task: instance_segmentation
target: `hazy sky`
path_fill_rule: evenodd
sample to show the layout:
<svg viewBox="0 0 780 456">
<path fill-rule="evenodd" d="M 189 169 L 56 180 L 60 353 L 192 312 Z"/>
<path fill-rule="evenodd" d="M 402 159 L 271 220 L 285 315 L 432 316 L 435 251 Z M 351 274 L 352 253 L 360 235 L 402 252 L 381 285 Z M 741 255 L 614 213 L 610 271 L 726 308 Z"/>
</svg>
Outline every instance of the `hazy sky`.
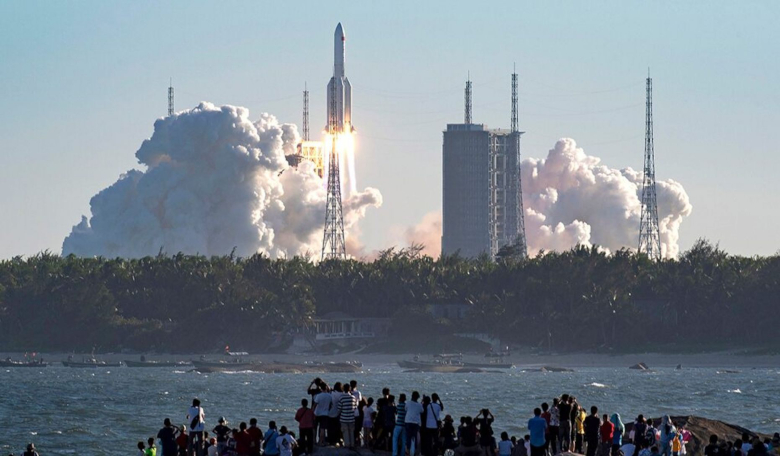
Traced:
<svg viewBox="0 0 780 456">
<path fill-rule="evenodd" d="M 780 164 L 776 136 L 780 122 L 780 28 L 780 2 L 652 1 L 433 2 L 420 0 L 383 2 L 2 1 L 0 10 L 0 258 L 62 248 L 62 240 L 89 209 L 89 198 L 137 164 L 133 153 L 152 132 L 154 119 L 166 114 L 168 77 L 173 77 L 177 110 L 194 107 L 200 101 L 247 106 L 255 119 L 265 110 L 288 122 L 301 123 L 301 92 L 308 81 L 314 133 L 325 124 L 325 87 L 332 73 L 333 30 L 340 20 L 347 34 L 346 72 L 353 86 L 353 121 L 358 131 L 357 185 L 377 187 L 384 196 L 383 208 L 370 210 L 361 228 L 369 248 L 381 248 L 397 240 L 397 233 L 441 206 L 441 132 L 447 123 L 463 122 L 463 85 L 468 71 L 474 83 L 474 120 L 495 127 L 509 127 L 510 74 L 516 62 L 520 83 L 520 120 L 523 156 L 544 157 L 559 137 L 572 137 L 589 153 L 614 168 L 641 168 L 644 128 L 644 79 L 650 66 L 654 82 L 657 177 L 683 182 L 694 209 L 681 228 L 681 247 L 686 250 L 699 236 L 709 238 L 734 254 L 771 254 L 780 249 Z"/>
</svg>

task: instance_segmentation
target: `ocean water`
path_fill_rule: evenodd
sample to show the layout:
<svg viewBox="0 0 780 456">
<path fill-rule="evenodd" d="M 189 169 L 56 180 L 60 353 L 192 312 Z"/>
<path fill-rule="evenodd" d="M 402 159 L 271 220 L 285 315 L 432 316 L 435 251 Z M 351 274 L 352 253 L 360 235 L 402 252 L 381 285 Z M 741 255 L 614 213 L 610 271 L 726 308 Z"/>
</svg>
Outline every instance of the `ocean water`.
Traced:
<svg viewBox="0 0 780 456">
<path fill-rule="evenodd" d="M 193 397 L 201 398 L 209 430 L 224 415 L 233 426 L 255 416 L 264 427 L 270 419 L 296 429 L 294 414 L 313 376 L 309 374 L 267 374 L 246 372 L 201 374 L 174 368 L 117 368 L 75 369 L 52 365 L 41 369 L 0 369 L 0 382 L 4 390 L 0 404 L 0 422 L 5 425 L 0 437 L 0 453 L 20 452 L 27 443 L 34 442 L 43 455 L 101 455 L 134 454 L 136 442 L 155 435 L 167 416 L 180 425 L 185 423 L 185 415 Z M 495 430 L 521 436 L 534 407 L 563 393 L 574 394 L 584 406 L 597 405 L 603 413 L 619 412 L 626 422 L 640 413 L 650 416 L 694 414 L 738 424 L 754 430 L 768 433 L 780 431 L 780 369 L 744 369 L 737 373 L 717 373 L 717 369 L 659 369 L 653 372 L 634 371 L 623 368 L 583 368 L 571 373 L 545 373 L 510 370 L 505 373 L 467 374 L 405 373 L 395 365 L 365 364 L 363 373 L 321 375 L 330 384 L 356 379 L 364 396 L 378 396 L 386 385 L 396 395 L 414 390 L 427 394 L 437 392 L 444 402 L 445 412 L 457 419 L 464 414 L 476 415 L 481 408 L 489 408 L 496 417 Z"/>
</svg>

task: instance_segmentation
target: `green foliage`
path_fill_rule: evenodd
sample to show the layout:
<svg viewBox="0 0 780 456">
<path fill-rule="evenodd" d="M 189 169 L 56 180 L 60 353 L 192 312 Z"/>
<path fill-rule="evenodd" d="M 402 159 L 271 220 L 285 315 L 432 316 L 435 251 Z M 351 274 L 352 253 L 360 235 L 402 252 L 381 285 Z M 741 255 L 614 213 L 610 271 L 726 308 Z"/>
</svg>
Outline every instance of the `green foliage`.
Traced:
<svg viewBox="0 0 780 456">
<path fill-rule="evenodd" d="M 391 333 L 400 338 L 435 339 L 459 332 L 485 332 L 500 336 L 502 340 L 554 350 L 617 349 L 646 346 L 652 343 L 704 345 L 724 340 L 747 346 L 772 344 L 780 285 L 780 256 L 749 257 L 729 256 L 717 246 L 701 240 L 677 259 L 652 262 L 645 256 L 622 250 L 607 256 L 597 248 L 578 247 L 566 252 L 551 252 L 523 261 L 508 248 L 497 261 L 446 256 L 436 260 L 420 254 L 420 246 L 384 251 L 374 262 L 330 261 L 316 264 L 302 257 L 276 261 L 259 254 L 249 258 L 164 255 L 131 260 L 95 258 L 61 257 L 45 252 L 30 258 L 18 257 L 0 262 L 0 350 L 88 350 L 94 347 L 107 350 L 207 351 L 225 347 L 257 351 L 290 338 L 292 332 L 309 328 L 312 316 L 340 310 L 355 316 L 392 318 Z M 431 304 L 467 304 L 470 310 L 465 320 L 436 319 L 429 312 Z M 751 331 L 735 321 L 750 321 Z"/>
</svg>

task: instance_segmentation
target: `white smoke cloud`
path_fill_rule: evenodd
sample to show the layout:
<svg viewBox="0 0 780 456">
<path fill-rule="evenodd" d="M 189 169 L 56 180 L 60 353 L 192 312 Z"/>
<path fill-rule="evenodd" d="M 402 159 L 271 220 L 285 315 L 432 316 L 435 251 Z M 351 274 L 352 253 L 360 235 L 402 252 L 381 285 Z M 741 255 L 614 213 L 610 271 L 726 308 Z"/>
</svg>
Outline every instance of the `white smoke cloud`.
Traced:
<svg viewBox="0 0 780 456">
<path fill-rule="evenodd" d="M 606 251 L 614 251 L 625 247 L 637 249 L 641 204 L 642 173 L 629 168 L 618 170 L 602 165 L 599 158 L 587 155 L 571 138 L 559 139 L 544 159 L 525 159 L 522 164 L 522 180 L 525 214 L 525 223 L 529 254 L 534 255 L 541 250 L 566 250 L 578 244 L 589 246 L 598 245 Z M 679 254 L 679 231 L 682 221 L 693 211 L 688 196 L 680 183 L 670 179 L 657 182 L 657 197 L 662 255 L 668 258 Z M 433 257 L 440 254 L 438 241 L 431 242 L 441 236 L 441 211 L 426 215 L 420 224 L 407 230 L 406 242 L 431 243 L 435 249 Z"/>
<path fill-rule="evenodd" d="M 156 121 L 152 137 L 144 142 L 135 155 L 147 171 L 132 170 L 122 175 L 117 182 L 95 195 L 90 202 L 92 218 L 83 217 L 63 243 L 63 254 L 75 254 L 80 256 L 137 257 L 156 254 L 160 249 L 169 253 L 220 255 L 229 253 L 235 248 L 237 255 L 246 256 L 259 252 L 275 257 L 312 254 L 316 259 L 321 249 L 326 194 L 322 181 L 314 172 L 312 165 L 304 163 L 296 169 L 288 167 L 284 155 L 294 152 L 299 138 L 295 125 L 279 123 L 274 116 L 264 113 L 256 123 L 249 120 L 249 112 L 246 108 L 202 103 L 195 108 Z M 378 207 L 382 204 L 381 194 L 376 189 L 368 188 L 344 200 L 345 226 L 349 240 L 358 230 L 358 224 L 369 206 Z"/>
</svg>

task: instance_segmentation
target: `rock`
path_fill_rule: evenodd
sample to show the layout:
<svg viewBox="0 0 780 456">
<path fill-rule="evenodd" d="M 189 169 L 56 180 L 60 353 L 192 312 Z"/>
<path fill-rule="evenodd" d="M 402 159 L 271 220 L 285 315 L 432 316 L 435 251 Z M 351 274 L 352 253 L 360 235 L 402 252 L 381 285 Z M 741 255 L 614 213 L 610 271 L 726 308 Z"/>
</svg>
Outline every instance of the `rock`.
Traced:
<svg viewBox="0 0 780 456">
<path fill-rule="evenodd" d="M 691 434 L 691 438 L 686 447 L 688 456 L 696 456 L 703 455 L 705 446 L 708 444 L 710 436 L 714 434 L 720 439 L 728 441 L 733 441 L 741 437 L 744 432 L 748 433 L 752 436 L 757 436 L 763 439 L 771 436 L 763 434 L 758 434 L 744 428 L 717 420 L 713 420 L 696 416 L 671 416 L 672 420 L 676 427 L 684 426 Z M 633 422 L 626 424 L 626 434 L 627 436 L 633 426 Z M 662 420 L 659 418 L 653 418 L 654 425 L 659 426 Z"/>
<path fill-rule="evenodd" d="M 630 366 L 629 369 L 639 370 L 643 370 L 644 371 L 649 370 L 648 366 L 645 363 L 641 362 L 640 363 Z"/>
</svg>

